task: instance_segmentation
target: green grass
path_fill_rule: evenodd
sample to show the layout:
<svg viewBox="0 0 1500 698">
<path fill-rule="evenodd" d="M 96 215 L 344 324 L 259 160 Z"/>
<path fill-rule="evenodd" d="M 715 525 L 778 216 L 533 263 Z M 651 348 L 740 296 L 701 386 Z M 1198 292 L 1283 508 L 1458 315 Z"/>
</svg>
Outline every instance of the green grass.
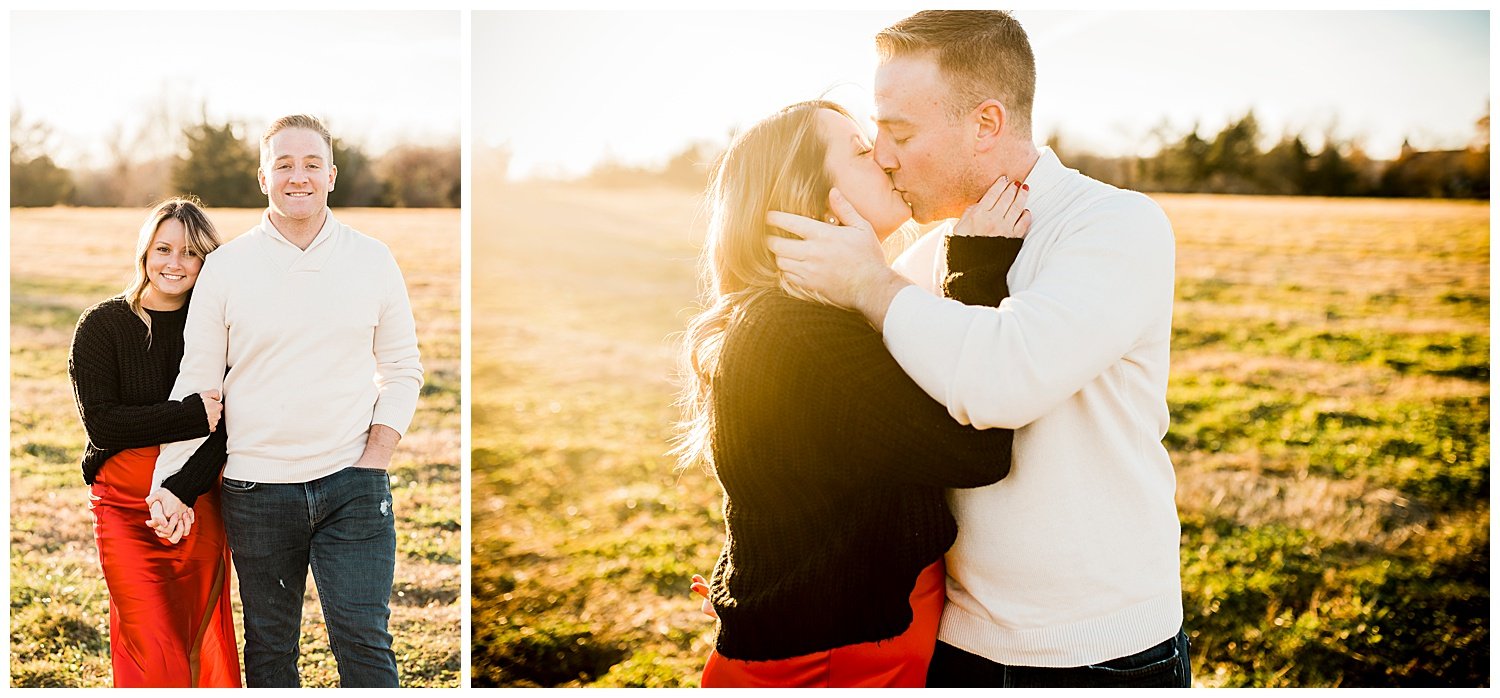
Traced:
<svg viewBox="0 0 1500 698">
<path fill-rule="evenodd" d="M 1488 685 L 1489 407 L 1489 208 L 1485 203 L 1160 195 L 1178 236 L 1178 256 L 1168 444 L 1177 466 L 1187 629 L 1194 639 L 1194 681 L 1203 686 Z M 688 590 L 689 575 L 710 572 L 723 536 L 718 485 L 701 471 L 677 472 L 666 453 L 673 420 L 675 333 L 683 330 L 695 296 L 694 262 L 703 228 L 693 193 L 661 189 L 609 190 L 576 185 L 487 185 L 475 211 L 473 674 L 477 686 L 693 686 L 711 646 L 712 628 Z"/>
<path fill-rule="evenodd" d="M 66 375 L 67 349 L 81 310 L 118 292 L 129 276 L 134 234 L 145 212 L 131 209 L 54 209 L 12 211 L 11 410 L 11 673 L 13 686 L 110 686 L 108 592 L 99 568 L 85 486 L 77 469 L 84 439 Z M 390 627 L 404 686 L 457 687 L 461 672 L 461 492 L 459 462 L 459 218 L 456 211 L 352 210 L 338 212 L 343 221 L 388 243 L 402 266 L 412 299 L 427 378 L 417 415 L 393 462 L 392 487 L 397 505 L 398 558 Z M 314 591 L 304 606 L 300 669 L 305 686 L 336 686 L 339 680 Z M 209 212 L 224 235 L 231 238 L 255 223 L 259 211 L 221 210 Z M 242 629 L 237 591 L 234 596 L 236 629 Z"/>
</svg>

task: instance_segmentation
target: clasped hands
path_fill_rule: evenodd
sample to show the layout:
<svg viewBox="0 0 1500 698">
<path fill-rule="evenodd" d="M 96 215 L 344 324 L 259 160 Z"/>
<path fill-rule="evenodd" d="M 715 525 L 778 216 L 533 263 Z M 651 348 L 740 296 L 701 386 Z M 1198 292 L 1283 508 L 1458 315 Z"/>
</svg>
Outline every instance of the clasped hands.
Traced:
<svg viewBox="0 0 1500 698">
<path fill-rule="evenodd" d="M 145 502 L 151 511 L 151 518 L 145 519 L 145 524 L 156 532 L 156 537 L 163 537 L 174 545 L 191 531 L 196 518 L 191 507 L 179 500 L 171 490 L 160 486 L 145 497 Z"/>
<path fill-rule="evenodd" d="M 195 516 L 193 508 L 185 504 L 167 488 L 156 487 L 145 500 L 152 517 L 144 522 L 160 537 L 166 539 L 174 545 L 188 535 L 195 521 Z"/>
<path fill-rule="evenodd" d="M 151 516 L 145 523 L 159 536 L 175 544 L 188 535 L 195 521 L 195 511 L 169 490 L 159 486 L 145 499 Z M 208 390 L 200 393 L 210 433 L 215 431 L 222 417 L 223 409 L 220 390 Z"/>
</svg>

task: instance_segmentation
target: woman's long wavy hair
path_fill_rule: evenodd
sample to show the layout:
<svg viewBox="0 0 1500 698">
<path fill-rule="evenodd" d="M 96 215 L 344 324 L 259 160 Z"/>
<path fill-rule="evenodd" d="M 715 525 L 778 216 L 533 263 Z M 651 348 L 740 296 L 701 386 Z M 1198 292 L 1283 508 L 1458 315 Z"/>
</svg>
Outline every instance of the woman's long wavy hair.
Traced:
<svg viewBox="0 0 1500 698">
<path fill-rule="evenodd" d="M 193 196 L 180 196 L 167 199 L 155 205 L 146 218 L 139 231 L 135 254 L 135 273 L 133 279 L 124 291 L 124 298 L 132 312 L 146 324 L 148 345 L 151 340 L 151 318 L 142 304 L 150 288 L 146 267 L 146 260 L 156 233 L 162 224 L 170 219 L 175 219 L 184 226 L 186 247 L 201 258 L 205 257 L 221 244 L 214 226 L 203 211 L 201 202 Z"/>
<path fill-rule="evenodd" d="M 777 210 L 823 220 L 828 214 L 828 195 L 833 184 L 825 168 L 826 142 L 818 131 L 818 110 L 828 109 L 853 119 L 843 106 L 817 99 L 792 105 L 750 127 L 736 137 L 717 164 L 705 198 L 709 216 L 706 245 L 700 256 L 701 311 L 690 322 L 684 334 L 679 370 L 684 386 L 677 401 L 684 415 L 678 426 L 672 451 L 681 469 L 698 463 L 712 469 L 711 437 L 713 414 L 712 380 L 720 361 L 725 332 L 741 310 L 758 297 L 776 291 L 804 300 L 829 303 L 828 299 L 786 281 L 767 243 L 771 236 L 791 237 L 788 233 L 765 223 L 768 211 Z"/>
</svg>

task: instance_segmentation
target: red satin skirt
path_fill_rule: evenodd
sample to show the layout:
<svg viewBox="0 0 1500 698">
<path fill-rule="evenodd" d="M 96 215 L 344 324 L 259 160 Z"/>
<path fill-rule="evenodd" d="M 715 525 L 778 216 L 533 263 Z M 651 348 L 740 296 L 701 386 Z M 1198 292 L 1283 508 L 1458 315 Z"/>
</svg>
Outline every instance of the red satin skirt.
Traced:
<svg viewBox="0 0 1500 698">
<path fill-rule="evenodd" d="M 91 489 L 91 505 L 100 560 L 109 591 L 111 655 L 115 687 L 241 687 L 241 680 L 228 583 L 229 551 L 226 545 L 218 492 L 214 489 L 198 498 L 194 507 L 196 521 L 188 535 L 175 545 L 159 537 L 144 523 L 151 517 L 145 502 L 159 449 L 155 446 L 120 452 L 102 466 Z"/>
<path fill-rule="evenodd" d="M 934 650 L 945 597 L 945 567 L 941 559 L 919 573 L 910 597 L 914 621 L 902 634 L 887 640 L 851 645 L 780 660 L 748 661 L 729 659 L 715 652 L 710 653 L 700 685 L 706 688 L 832 687 L 870 688 L 893 687 L 925 687 L 928 667 Z M 795 627 L 788 627 L 787 632 L 796 632 Z"/>
</svg>

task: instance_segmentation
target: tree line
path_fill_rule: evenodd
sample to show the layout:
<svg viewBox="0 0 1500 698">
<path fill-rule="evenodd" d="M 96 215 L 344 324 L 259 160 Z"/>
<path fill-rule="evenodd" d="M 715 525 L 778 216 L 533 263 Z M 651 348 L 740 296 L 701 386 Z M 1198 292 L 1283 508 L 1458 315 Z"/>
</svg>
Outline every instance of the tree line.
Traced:
<svg viewBox="0 0 1500 698">
<path fill-rule="evenodd" d="M 1489 116 L 1485 115 L 1475 122 L 1475 131 L 1467 147 L 1454 150 L 1418 150 L 1406 142 L 1395 160 L 1373 160 L 1359 143 L 1325 135 L 1316 151 L 1301 134 L 1284 134 L 1267 149 L 1260 145 L 1266 141 L 1252 110 L 1207 139 L 1199 135 L 1197 127 L 1177 138 L 1162 138 L 1163 146 L 1152 156 L 1107 158 L 1068 149 L 1056 133 L 1048 141 L 1064 163 L 1104 182 L 1140 191 L 1282 195 L 1454 198 L 1489 199 Z"/>
<path fill-rule="evenodd" d="M 263 207 L 267 201 L 258 187 L 259 143 L 241 124 L 200 119 L 174 134 L 176 154 L 141 158 L 121 139 L 112 139 L 110 162 L 100 167 L 71 169 L 58 165 L 49 153 L 55 152 L 55 133 L 43 122 L 26 120 L 18 109 L 11 113 L 11 206 L 51 206 L 55 205 L 143 207 L 169 195 L 193 194 L 212 207 Z M 355 143 L 335 138 L 332 146 L 339 177 L 328 203 L 334 207 L 459 207 L 461 199 L 461 159 L 458 145 L 443 146 L 399 145 L 377 156 Z"/>
<path fill-rule="evenodd" d="M 1172 134 L 1167 127 L 1158 128 L 1152 137 L 1160 144 L 1152 156 L 1106 157 L 1069 147 L 1059 134 L 1052 134 L 1047 142 L 1064 164 L 1102 181 L 1137 191 L 1271 195 L 1457 198 L 1489 199 L 1489 114 L 1477 120 L 1472 141 L 1463 149 L 1422 151 L 1405 144 L 1395 160 L 1372 159 L 1359 143 L 1325 134 L 1314 147 L 1303 134 L 1285 134 L 1269 146 L 1252 110 L 1209 137 L 1200 136 L 1197 126 L 1185 134 Z M 657 167 L 634 166 L 606 158 L 581 179 L 599 186 L 624 186 L 648 182 L 703 188 L 723 146 L 701 140 L 687 145 Z"/>
</svg>

